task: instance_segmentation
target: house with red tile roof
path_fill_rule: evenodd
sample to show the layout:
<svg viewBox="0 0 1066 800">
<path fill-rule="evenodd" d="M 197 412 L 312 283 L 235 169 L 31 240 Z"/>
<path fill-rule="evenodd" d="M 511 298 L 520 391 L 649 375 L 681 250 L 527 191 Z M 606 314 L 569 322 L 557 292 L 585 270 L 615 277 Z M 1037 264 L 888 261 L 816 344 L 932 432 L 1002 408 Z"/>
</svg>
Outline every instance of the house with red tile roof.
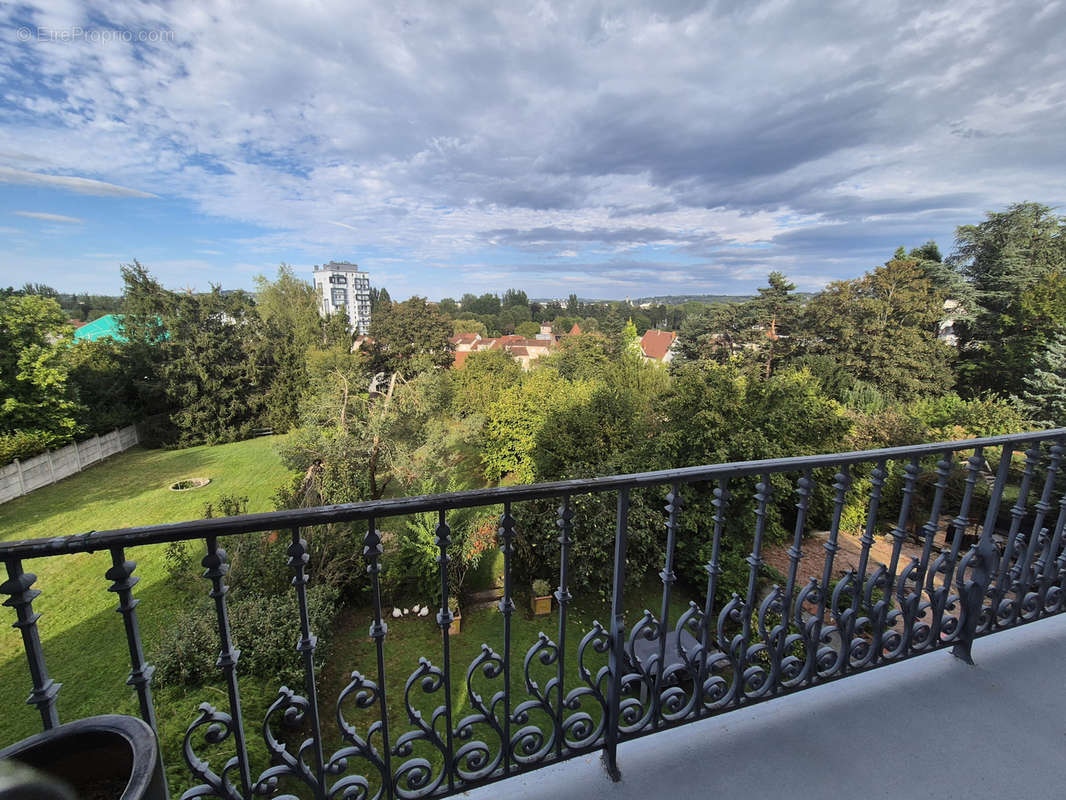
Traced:
<svg viewBox="0 0 1066 800">
<path fill-rule="evenodd" d="M 511 334 L 493 338 L 483 338 L 477 334 L 459 334 L 449 339 L 455 347 L 455 360 L 453 364 L 454 368 L 462 368 L 470 353 L 498 349 L 506 351 L 520 363 L 524 369 L 529 369 L 533 361 L 549 353 L 556 343 L 551 339 L 527 338 L 520 335 Z"/>
<path fill-rule="evenodd" d="M 665 331 L 654 329 L 649 329 L 640 340 L 641 353 L 645 360 L 655 360 L 666 364 L 673 358 L 673 346 L 677 339 L 677 334 L 672 331 Z"/>
</svg>

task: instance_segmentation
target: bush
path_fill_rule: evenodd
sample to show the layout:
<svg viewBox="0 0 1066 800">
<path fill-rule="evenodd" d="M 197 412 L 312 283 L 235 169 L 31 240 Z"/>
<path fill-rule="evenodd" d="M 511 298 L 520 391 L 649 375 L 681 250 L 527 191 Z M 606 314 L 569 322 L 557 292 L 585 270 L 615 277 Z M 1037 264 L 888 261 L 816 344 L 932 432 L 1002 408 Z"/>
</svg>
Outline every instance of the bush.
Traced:
<svg viewBox="0 0 1066 800">
<path fill-rule="evenodd" d="M 0 464 L 7 464 L 16 459 L 26 459 L 44 452 L 52 447 L 64 444 L 69 440 L 44 431 L 34 430 L 27 431 L 23 430 L 0 436 Z"/>
<path fill-rule="evenodd" d="M 251 593 L 230 602 L 228 608 L 234 647 L 241 650 L 240 664 L 242 673 L 268 678 L 290 686 L 303 686 L 303 662 L 295 648 L 300 636 L 300 621 L 294 589 L 282 594 Z M 196 685 L 218 677 L 216 662 L 220 646 L 214 606 L 205 601 L 177 617 L 167 628 L 166 635 L 150 656 L 157 669 L 156 675 L 161 685 Z M 317 667 L 325 661 L 329 636 L 336 609 L 337 594 L 330 586 L 314 586 L 307 589 L 311 631 L 319 637 L 315 656 Z"/>
<path fill-rule="evenodd" d="M 397 605 L 406 604 L 408 598 L 440 600 L 441 590 L 439 558 L 440 549 L 436 542 L 437 513 L 428 512 L 404 518 L 404 525 L 399 534 L 386 538 L 382 589 L 387 601 Z M 490 507 L 455 509 L 448 516 L 451 540 L 448 550 L 448 583 L 450 597 L 461 597 L 466 576 L 477 568 L 484 553 L 495 547 L 499 508 Z M 422 484 L 423 493 L 431 493 L 436 487 L 428 480 Z M 455 484 L 449 484 L 448 490 L 457 490 Z"/>
</svg>

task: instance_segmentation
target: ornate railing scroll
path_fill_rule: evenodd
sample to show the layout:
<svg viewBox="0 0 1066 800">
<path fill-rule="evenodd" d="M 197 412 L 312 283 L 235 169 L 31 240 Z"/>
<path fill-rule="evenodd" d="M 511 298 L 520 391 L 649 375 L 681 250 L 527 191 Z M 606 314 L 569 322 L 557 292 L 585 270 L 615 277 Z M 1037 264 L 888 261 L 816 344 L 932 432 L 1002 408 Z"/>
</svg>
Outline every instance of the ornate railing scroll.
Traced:
<svg viewBox="0 0 1066 800">
<path fill-rule="evenodd" d="M 26 649 L 32 705 L 46 728 L 58 726 L 55 683 L 44 663 L 36 580 L 24 563 L 35 558 L 97 551 L 109 553 L 108 589 L 116 594 L 129 652 L 128 679 L 142 717 L 155 725 L 151 674 L 138 627 L 134 549 L 145 545 L 194 541 L 206 550 L 202 563 L 213 607 L 224 707 L 203 702 L 179 746 L 192 783 L 182 798 L 314 797 L 376 800 L 446 796 L 601 748 L 609 774 L 619 778 L 618 744 L 634 738 L 946 647 L 968 662 L 978 637 L 1066 611 L 1066 428 L 1050 431 L 880 450 L 719 465 L 260 514 L 0 545 L 7 578 L 0 586 Z M 232 638 L 227 601 L 230 564 L 220 538 L 263 532 L 289 537 L 283 565 L 292 575 L 293 618 L 299 622 L 293 655 L 301 664 L 302 685 L 282 686 L 254 725 L 240 699 L 239 643 Z M 367 572 L 370 663 L 343 664 L 346 682 L 335 698 L 323 696 L 309 606 L 314 545 L 300 534 L 315 525 L 351 524 Z M 433 514 L 439 581 L 438 648 L 404 664 L 391 653 L 380 576 L 389 556 L 379 522 L 424 512 Z M 504 564 L 499 638 L 467 649 L 452 639 L 449 511 L 500 506 L 498 541 Z M 576 624 L 573 576 L 581 541 L 577 497 L 603 493 L 617 500 L 609 623 Z M 523 533 L 515 505 L 546 500 L 557 532 L 558 583 L 554 593 L 556 619 L 530 629 L 516 605 L 515 569 Z M 649 610 L 636 603 L 637 587 L 627 586 L 627 552 L 635 520 L 658 504 L 655 532 L 662 556 Z M 245 728 L 261 737 L 271 763 L 252 765 Z M 698 587 L 681 556 L 698 536 L 701 569 Z M 639 495 L 641 515 L 629 513 Z"/>
</svg>

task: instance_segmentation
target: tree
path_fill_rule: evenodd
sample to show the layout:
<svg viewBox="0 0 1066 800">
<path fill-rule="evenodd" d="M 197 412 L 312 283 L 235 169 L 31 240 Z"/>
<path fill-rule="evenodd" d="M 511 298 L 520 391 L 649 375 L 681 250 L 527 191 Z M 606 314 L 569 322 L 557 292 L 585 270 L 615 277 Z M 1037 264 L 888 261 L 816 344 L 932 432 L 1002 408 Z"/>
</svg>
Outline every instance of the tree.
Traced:
<svg viewBox="0 0 1066 800">
<path fill-rule="evenodd" d="M 350 350 L 353 345 L 355 335 L 348 316 L 344 313 L 333 313 L 323 318 L 321 322 L 322 338 L 322 347 L 326 349 L 334 347 L 344 347 Z"/>
<path fill-rule="evenodd" d="M 369 292 L 371 311 L 371 318 L 380 308 L 386 308 L 392 303 L 391 298 L 387 290 L 383 287 L 379 289 L 372 286 Z"/>
<path fill-rule="evenodd" d="M 472 352 L 466 360 L 463 369 L 456 371 L 454 377 L 455 392 L 453 400 L 453 407 L 460 417 L 478 413 L 484 414 L 491 404 L 509 387 L 521 382 L 523 372 L 521 367 L 515 359 L 505 351 L 496 349 Z"/>
<path fill-rule="evenodd" d="M 272 323 L 279 329 L 289 332 L 296 347 L 306 350 L 319 343 L 322 339 L 320 315 L 318 311 L 318 297 L 313 285 L 298 278 L 290 265 L 283 263 L 278 268 L 276 278 L 272 281 L 260 274 L 254 277 L 256 288 L 255 302 L 260 318 L 267 323 Z"/>
<path fill-rule="evenodd" d="M 681 326 L 675 352 L 675 362 L 709 360 L 718 363 L 727 363 L 736 358 L 742 357 L 752 352 L 744 346 L 751 342 L 753 319 L 751 315 L 752 307 L 745 303 L 719 303 L 687 316 Z"/>
<path fill-rule="evenodd" d="M 509 475 L 516 483 L 531 483 L 535 478 L 534 458 L 538 434 L 549 413 L 557 406 L 567 402 L 586 389 L 582 384 L 570 384 L 551 369 L 536 369 L 524 375 L 523 379 L 504 390 L 488 408 L 482 450 L 482 459 L 487 480 L 494 481 Z"/>
<path fill-rule="evenodd" d="M 527 295 L 524 291 L 517 289 L 508 289 L 504 294 L 502 299 L 501 306 L 506 308 L 518 306 L 528 307 L 529 304 Z"/>
<path fill-rule="evenodd" d="M 316 291 L 312 285 L 296 277 L 291 267 L 282 263 L 273 282 L 261 275 L 256 277 L 256 307 L 262 322 L 262 337 L 259 341 L 258 356 L 260 362 L 272 365 L 272 379 L 263 396 L 263 423 L 279 433 L 287 431 L 297 420 L 299 402 L 308 385 L 307 356 L 311 349 L 322 344 L 325 334 L 323 322 L 318 311 Z M 343 313 L 330 316 L 348 320 Z"/>
<path fill-rule="evenodd" d="M 611 345 L 604 336 L 595 333 L 578 336 L 568 336 L 562 340 L 559 347 L 549 356 L 537 363 L 554 368 L 561 376 L 570 381 L 590 380 L 603 376 L 611 362 Z"/>
<path fill-rule="evenodd" d="M 28 296 L 36 296 L 54 299 L 58 300 L 58 292 L 50 286 L 38 283 L 27 283 L 22 286 L 21 294 Z"/>
<path fill-rule="evenodd" d="M 447 297 L 442 299 L 438 305 L 438 309 L 444 314 L 450 316 L 455 316 L 459 310 L 459 305 L 453 298 Z"/>
<path fill-rule="evenodd" d="M 165 314 L 164 321 L 168 336 L 161 346 L 166 355 L 162 371 L 167 393 L 175 409 L 172 418 L 179 431 L 179 444 L 184 445 L 235 441 L 244 438 L 258 422 L 263 405 L 263 388 L 269 384 L 270 375 L 264 372 L 265 363 L 254 355 L 263 328 L 250 296 L 242 292 L 224 295 L 217 286 L 204 295 L 175 295 Z"/>
<path fill-rule="evenodd" d="M 765 376 L 769 377 L 772 373 L 776 359 L 786 358 L 793 348 L 791 341 L 794 334 L 799 315 L 799 299 L 792 293 L 796 287 L 781 272 L 770 272 L 768 279 L 768 286 L 758 288 L 759 297 L 750 303 L 751 313 L 765 334 L 765 339 L 762 343 L 762 349 L 765 354 Z"/>
<path fill-rule="evenodd" d="M 803 455 L 837 451 L 851 424 L 842 408 L 822 394 L 817 380 L 806 371 L 780 370 L 768 378 L 757 377 L 733 364 L 720 365 L 705 360 L 678 365 L 673 382 L 661 404 L 664 418 L 658 438 L 660 468 L 668 468 Z M 742 587 L 748 568 L 743 559 L 750 547 L 756 477 L 731 480 L 726 533 L 723 537 L 721 599 Z M 686 509 L 678 539 L 686 544 L 678 550 L 679 573 L 694 584 L 707 578 L 703 567 L 710 560 L 714 514 L 709 487 L 694 488 L 683 493 Z M 794 508 L 794 488 L 784 476 L 773 476 L 773 501 L 768 508 L 767 539 L 780 539 L 785 533 L 784 521 Z M 824 520 L 828 483 L 819 482 L 811 504 L 811 519 Z"/>
<path fill-rule="evenodd" d="M 1026 316 L 1022 299 L 1052 274 L 1066 272 L 1066 220 L 1052 215 L 1050 208 L 1036 203 L 1019 203 L 1002 212 L 989 213 L 985 221 L 977 225 L 962 226 L 956 230 L 956 250 L 948 261 L 971 281 L 978 306 L 972 320 L 959 326 L 961 359 L 959 371 L 966 389 L 973 393 L 989 390 L 1002 394 L 1016 394 L 1022 391 L 1022 379 L 1029 364 L 1048 339 L 1049 330 L 1032 326 L 1032 320 Z"/>
<path fill-rule="evenodd" d="M 42 448 L 67 443 L 80 430 L 77 419 L 79 408 L 68 381 L 68 367 L 62 356 L 65 345 L 56 342 L 71 333 L 59 304 L 53 298 L 37 294 L 0 297 L 0 438 L 21 433 L 31 436 Z"/>
<path fill-rule="evenodd" d="M 950 388 L 954 379 L 949 365 L 953 354 L 952 348 L 936 339 L 937 326 L 942 314 L 943 298 L 924 275 L 917 261 L 909 258 L 896 258 L 856 280 L 834 282 L 809 302 L 805 310 L 804 327 L 807 340 L 805 347 L 808 354 L 829 356 L 852 377 L 878 387 L 883 392 L 904 401 L 922 394 L 942 392 Z"/>
<path fill-rule="evenodd" d="M 937 243 L 933 240 L 929 240 L 921 246 L 912 249 L 909 254 L 910 258 L 915 258 L 921 261 L 929 261 L 941 263 L 943 259 Z"/>
<path fill-rule="evenodd" d="M 957 321 L 965 319 L 976 305 L 975 292 L 955 263 L 945 262 L 935 241 L 929 240 L 920 247 L 912 248 L 906 257 L 916 260 L 925 276 L 936 290 L 947 300 L 953 300 L 957 305 L 955 316 Z M 898 259 L 904 257 L 902 247 L 897 252 Z"/>
<path fill-rule="evenodd" d="M 292 432 L 281 448 L 283 463 L 301 474 L 304 488 L 294 494 L 300 497 L 312 498 L 311 505 L 378 499 L 395 480 L 406 486 L 418 479 L 410 467 L 413 461 L 412 452 L 426 440 L 425 425 L 430 414 L 439 414 L 443 403 L 434 397 L 435 377 L 432 373 L 406 383 L 398 373 L 391 374 L 380 392 L 370 395 L 365 389 L 365 356 L 340 348 L 313 352 L 309 360 L 312 387 L 301 406 L 301 426 Z"/>
<path fill-rule="evenodd" d="M 62 349 L 62 358 L 68 372 L 69 382 L 80 407 L 77 415 L 80 427 L 87 433 L 102 433 L 139 421 L 136 411 L 138 398 L 135 380 L 124 345 L 108 337 L 95 340 L 77 340 Z"/>
<path fill-rule="evenodd" d="M 485 337 L 487 336 L 487 330 L 484 323 L 475 319 L 456 319 L 452 321 L 452 331 L 454 335 L 466 333 L 475 333 Z"/>
<path fill-rule="evenodd" d="M 1066 334 L 1058 333 L 1048 344 L 1046 348 L 1035 361 L 1031 369 L 1023 378 L 1022 406 L 1034 422 L 1051 427 L 1066 427 Z"/>
<path fill-rule="evenodd" d="M 536 337 L 540 331 L 540 326 L 537 322 L 528 321 L 526 322 L 521 322 L 515 326 L 515 334 L 530 338 Z"/>
<path fill-rule="evenodd" d="M 621 342 L 622 346 L 621 351 L 622 355 L 640 356 L 640 337 L 634 321 L 630 318 L 623 327 L 621 337 Z"/>
<path fill-rule="evenodd" d="M 376 371 L 398 372 L 405 378 L 429 369 L 450 366 L 453 360 L 453 348 L 449 340 L 452 335 L 452 325 L 438 309 L 428 304 L 425 298 L 415 296 L 401 303 L 394 303 L 379 310 L 372 320 L 370 334 L 374 342 L 371 349 L 372 368 Z"/>
<path fill-rule="evenodd" d="M 166 356 L 165 344 L 168 336 L 163 317 L 176 297 L 160 285 L 140 262 L 135 260 L 130 264 L 120 265 L 120 271 L 124 285 L 119 330 L 125 340 L 124 351 L 136 395 L 133 411 L 142 424 L 143 439 L 150 444 L 168 441 L 173 434 L 169 421 L 171 402 L 166 390 L 163 375 L 163 366 Z"/>
</svg>

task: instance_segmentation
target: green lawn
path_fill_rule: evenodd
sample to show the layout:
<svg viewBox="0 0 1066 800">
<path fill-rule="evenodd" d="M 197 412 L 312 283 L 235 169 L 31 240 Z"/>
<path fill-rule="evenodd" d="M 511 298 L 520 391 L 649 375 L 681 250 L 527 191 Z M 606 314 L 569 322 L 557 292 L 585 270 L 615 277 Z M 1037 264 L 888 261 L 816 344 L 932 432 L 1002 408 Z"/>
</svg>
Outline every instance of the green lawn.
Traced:
<svg viewBox="0 0 1066 800">
<path fill-rule="evenodd" d="M 0 539 L 11 540 L 197 518 L 204 502 L 227 492 L 248 495 L 250 511 L 269 510 L 271 493 L 287 478 L 268 438 L 234 444 L 177 451 L 132 450 L 58 484 L 0 507 Z M 129 667 L 122 622 L 103 576 L 111 561 L 106 553 L 36 560 L 26 565 L 40 577 L 37 587 L 44 593 L 34 602 L 51 677 L 63 683 L 57 704 L 62 721 L 102 713 L 138 713 L 134 693 L 125 683 Z M 371 612 L 366 608 L 343 608 L 335 624 L 329 659 L 318 678 L 322 726 L 328 754 L 342 745 L 335 716 L 336 699 L 355 669 L 377 681 L 375 648 L 368 636 Z M 399 734 L 413 729 L 404 705 L 404 684 L 424 656 L 439 668 L 443 664 L 441 634 L 432 617 L 387 618 L 386 675 L 393 743 Z M 198 704 L 207 701 L 228 712 L 227 696 L 220 679 L 203 686 L 157 688 L 154 695 L 165 759 L 174 797 L 192 782 L 179 750 L 186 727 L 196 718 Z M 40 730 L 37 710 L 23 704 L 31 686 L 19 635 L 6 625 L 0 628 L 0 703 L 5 710 L 0 727 L 0 746 Z M 148 653 L 185 600 L 166 583 L 161 547 L 144 547 L 128 554 L 138 562 L 136 595 L 144 640 Z M 483 642 L 503 655 L 503 617 L 495 609 L 465 610 L 461 634 L 451 639 L 454 724 L 474 710 L 466 682 L 467 667 L 479 656 Z M 263 717 L 279 688 L 271 681 L 241 676 L 245 728 L 255 776 L 269 765 L 261 733 Z M 528 697 L 522 661 L 541 631 L 556 640 L 559 615 L 535 618 L 521 605 L 513 618 L 511 683 L 515 705 Z M 609 610 L 597 601 L 575 602 L 569 615 L 564 673 L 566 690 L 582 683 L 576 659 L 578 644 L 595 619 L 609 626 Z M 467 580 L 471 591 L 496 584 L 502 565 L 498 553 L 491 553 Z M 644 607 L 659 611 L 659 586 L 630 589 L 628 622 L 635 622 Z M 416 682 L 411 703 L 428 720 L 443 697 L 443 691 L 427 693 Z M 205 746 L 201 738 L 193 746 L 217 770 L 233 752 L 231 739 L 220 746 Z M 376 708 L 359 711 L 350 697 L 344 713 L 362 737 L 377 715 Z M 471 677 L 474 690 L 487 700 L 502 687 L 503 677 L 490 678 L 479 670 Z M 211 477 L 208 487 L 183 493 L 170 492 L 166 486 L 182 477 Z M 556 672 L 557 666 L 533 659 L 530 676 L 542 688 Z M 440 754 L 422 742 L 413 751 L 439 766 Z M 595 673 L 607 658 L 590 650 L 586 666 Z M 472 733 L 498 747 L 492 731 L 481 724 Z M 539 726 L 547 722 L 543 711 L 532 711 L 528 721 Z M 679 591 L 672 609 L 673 619 L 684 609 Z M 367 765 L 353 757 L 351 770 L 367 772 Z M 404 759 L 394 758 L 393 769 Z"/>
<path fill-rule="evenodd" d="M 203 504 L 226 493 L 248 496 L 248 511 L 272 510 L 271 495 L 288 478 L 274 449 L 278 437 L 265 437 L 234 444 L 166 451 L 135 448 L 69 478 L 0 506 L 0 540 L 9 541 L 200 518 Z M 111 564 L 108 553 L 95 553 L 34 560 L 23 565 L 40 578 L 35 587 L 43 592 L 34 602 L 34 610 L 41 614 L 39 628 L 51 677 L 64 684 L 57 700 L 61 720 L 108 712 L 137 712 L 133 696 L 125 681 L 129 666 L 121 617 L 114 612 L 116 598 L 103 574 Z M 0 746 L 40 730 L 38 711 L 23 704 L 31 688 L 19 634 L 5 623 L 0 629 L 0 707 L 6 709 L 0 723 Z M 149 647 L 183 600 L 166 586 L 161 547 L 151 546 L 130 551 L 127 556 L 139 562 L 136 574 L 141 580 L 135 590 L 144 638 Z M 184 492 L 169 491 L 168 484 L 185 477 L 209 477 L 212 483 L 202 488 Z M 4 608 L 1 619 L 14 621 L 9 609 Z"/>
</svg>

